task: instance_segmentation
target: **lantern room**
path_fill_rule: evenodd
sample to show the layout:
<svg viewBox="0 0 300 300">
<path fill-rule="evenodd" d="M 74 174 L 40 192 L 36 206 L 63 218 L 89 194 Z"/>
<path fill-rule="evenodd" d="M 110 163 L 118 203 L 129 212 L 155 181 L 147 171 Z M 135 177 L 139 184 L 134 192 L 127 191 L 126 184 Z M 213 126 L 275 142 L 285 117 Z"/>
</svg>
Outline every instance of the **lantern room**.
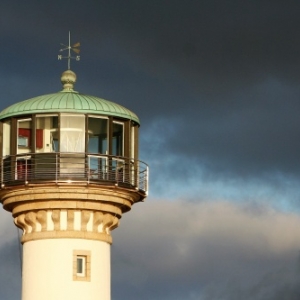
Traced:
<svg viewBox="0 0 300 300">
<path fill-rule="evenodd" d="M 0 114 L 0 125 L 2 133 L 2 144 L 0 148 L 2 160 L 1 169 L 1 189 L 22 184 L 26 185 L 43 183 L 54 184 L 72 184 L 73 182 L 86 184 L 109 185 L 117 185 L 136 190 L 141 193 L 141 200 L 146 196 L 148 188 L 148 168 L 146 164 L 138 160 L 138 143 L 139 119 L 134 113 L 120 105 L 97 97 L 81 94 L 73 90 L 77 75 L 69 69 L 62 74 L 61 79 L 63 90 L 59 92 L 37 97 L 17 103 L 3 110 Z"/>
</svg>

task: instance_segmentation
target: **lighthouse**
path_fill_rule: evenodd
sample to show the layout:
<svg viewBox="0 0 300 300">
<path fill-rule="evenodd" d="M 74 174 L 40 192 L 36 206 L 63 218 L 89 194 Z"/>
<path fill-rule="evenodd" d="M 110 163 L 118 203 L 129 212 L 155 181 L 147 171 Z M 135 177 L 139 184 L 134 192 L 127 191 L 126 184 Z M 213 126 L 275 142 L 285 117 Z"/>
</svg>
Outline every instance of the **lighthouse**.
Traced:
<svg viewBox="0 0 300 300">
<path fill-rule="evenodd" d="M 23 246 L 22 273 L 22 300 L 83 300 L 109 300 L 111 292 L 110 249 L 112 242 L 111 231 L 118 227 L 122 214 L 129 211 L 133 204 L 143 201 L 148 193 L 148 165 L 139 160 L 138 154 L 139 129 L 140 123 L 136 114 L 121 105 L 97 97 L 79 93 L 75 88 L 76 74 L 69 69 L 61 74 L 62 91 L 40 96 L 11 105 L 0 113 L 1 159 L 1 180 L 0 199 L 5 210 L 11 212 L 15 225 L 23 231 L 21 242 Z"/>
</svg>

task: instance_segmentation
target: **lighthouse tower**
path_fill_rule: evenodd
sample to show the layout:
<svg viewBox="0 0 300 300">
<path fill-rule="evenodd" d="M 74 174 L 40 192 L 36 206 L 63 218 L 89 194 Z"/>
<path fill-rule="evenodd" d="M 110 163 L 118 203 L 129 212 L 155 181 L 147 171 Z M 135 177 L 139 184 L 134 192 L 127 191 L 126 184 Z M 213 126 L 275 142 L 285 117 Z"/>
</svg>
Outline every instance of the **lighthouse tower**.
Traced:
<svg viewBox="0 0 300 300">
<path fill-rule="evenodd" d="M 129 211 L 133 204 L 144 200 L 147 195 L 148 183 L 148 168 L 146 164 L 138 160 L 138 141 L 139 119 L 134 113 L 118 104 L 97 97 L 81 94 L 75 90 L 76 74 L 68 69 L 61 75 L 62 90 L 56 93 L 40 96 L 17 103 L 5 109 L 0 113 L 1 159 L 1 180 L 0 199 L 5 210 L 11 212 L 15 223 L 23 232 L 21 242 L 23 246 L 22 287 L 22 300 L 83 300 L 109 300 L 111 275 L 110 270 L 110 246 L 112 242 L 111 231 L 116 228 L 123 213 Z"/>
</svg>

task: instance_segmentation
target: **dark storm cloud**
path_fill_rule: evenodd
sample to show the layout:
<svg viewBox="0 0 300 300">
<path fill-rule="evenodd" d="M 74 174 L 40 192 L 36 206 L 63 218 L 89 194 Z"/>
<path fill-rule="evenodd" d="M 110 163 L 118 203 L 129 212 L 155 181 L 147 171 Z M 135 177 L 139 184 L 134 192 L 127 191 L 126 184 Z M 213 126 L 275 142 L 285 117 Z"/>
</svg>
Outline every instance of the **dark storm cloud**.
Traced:
<svg viewBox="0 0 300 300">
<path fill-rule="evenodd" d="M 300 124 L 298 116 L 300 109 L 299 101 L 300 91 L 298 87 L 299 77 L 299 43 L 297 32 L 300 28 L 297 12 L 299 8 L 298 4 L 272 2 L 272 7 L 268 3 L 259 1 L 231 2 L 214 1 L 203 3 L 189 1 L 187 5 L 175 1 L 172 5 L 154 3 L 148 5 L 136 4 L 135 10 L 131 5 L 126 6 L 125 13 L 118 15 L 116 22 L 123 25 L 122 29 L 124 46 L 152 77 L 147 83 L 147 88 L 142 81 L 145 96 L 134 90 L 133 95 L 140 95 L 143 100 L 141 115 L 143 119 L 165 120 L 161 132 L 164 136 L 164 127 L 171 123 L 174 128 L 173 135 L 165 135 L 167 152 L 189 155 L 198 161 L 206 164 L 215 171 L 224 170 L 233 174 L 258 176 L 262 173 L 279 172 L 298 174 L 299 166 L 298 160 L 299 144 L 298 140 Z M 126 11 L 130 11 L 133 18 L 126 18 Z M 145 72 L 135 82 L 141 82 Z M 141 104 L 136 104 L 137 110 Z"/>
<path fill-rule="evenodd" d="M 300 135 L 300 124 L 298 116 L 300 111 L 299 99 L 293 95 L 274 86 L 274 90 L 269 93 L 269 99 L 262 99 L 261 103 L 253 103 L 250 95 L 241 96 L 249 101 L 242 106 L 238 105 L 229 109 L 225 108 L 221 111 L 212 107 L 205 111 L 199 110 L 197 119 L 189 119 L 179 118 L 179 125 L 174 133 L 170 138 L 169 145 L 173 152 L 184 153 L 196 157 L 211 168 L 217 170 L 228 170 L 229 172 L 233 169 L 238 170 L 239 175 L 263 173 L 284 171 L 298 174 L 300 165 L 297 159 L 300 147 L 299 137 Z M 186 133 L 187 128 L 190 128 L 190 134 Z M 189 144 L 193 145 L 190 148 L 185 146 Z"/>
<path fill-rule="evenodd" d="M 78 76 L 77 89 L 84 93 L 94 94 L 120 103 L 135 111 L 141 117 L 143 127 L 152 126 L 156 122 L 162 125 L 158 133 L 165 139 L 165 148 L 158 151 L 187 156 L 194 161 L 202 164 L 216 174 L 229 173 L 233 176 L 258 176 L 262 174 L 275 172 L 298 175 L 299 130 L 300 92 L 298 85 L 300 80 L 299 63 L 300 44 L 298 36 L 300 25 L 298 14 L 300 6 L 297 2 L 267 1 L 149 1 L 54 1 L 47 3 L 32 0 L 20 3 L 16 7 L 12 1 L 3 1 L 1 9 L 1 33 L 3 37 L 1 64 L 3 79 L 1 85 L 3 91 L 13 102 L 60 89 L 57 73 L 65 69 L 65 62 L 56 62 L 56 55 L 61 43 L 67 43 L 67 32 L 71 29 L 74 42 L 80 40 L 82 45 L 81 62 L 72 64 Z M 173 127 L 173 132 L 166 134 L 165 128 Z"/>
</svg>

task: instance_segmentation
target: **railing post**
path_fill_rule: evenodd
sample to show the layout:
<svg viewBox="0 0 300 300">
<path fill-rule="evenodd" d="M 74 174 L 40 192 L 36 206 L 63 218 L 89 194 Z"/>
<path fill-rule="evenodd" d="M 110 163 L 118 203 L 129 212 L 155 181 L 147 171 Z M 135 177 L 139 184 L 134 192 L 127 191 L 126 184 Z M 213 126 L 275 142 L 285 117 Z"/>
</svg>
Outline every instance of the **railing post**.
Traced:
<svg viewBox="0 0 300 300">
<path fill-rule="evenodd" d="M 88 185 L 90 181 L 90 176 L 91 170 L 90 166 L 91 168 L 90 157 L 91 156 L 87 155 L 87 165 L 86 170 L 87 168 L 86 172 L 87 170 L 87 181 Z"/>
<path fill-rule="evenodd" d="M 146 196 L 148 196 L 149 184 L 149 168 L 147 164 L 146 169 L 145 184 L 145 190 Z"/>
<path fill-rule="evenodd" d="M 55 157 L 55 181 L 57 185 L 58 182 L 58 155 L 56 152 Z"/>
<path fill-rule="evenodd" d="M 118 184 L 119 182 L 118 183 L 119 179 L 118 181 L 119 173 L 118 175 L 119 171 L 119 164 L 118 160 L 115 159 L 115 171 L 114 169 L 115 173 L 115 180 Z"/>
<path fill-rule="evenodd" d="M 137 161 L 136 168 L 137 168 L 136 172 L 137 176 L 138 177 L 136 182 L 137 186 L 136 187 L 138 191 L 139 189 L 141 177 L 141 175 L 139 171 L 140 167 L 140 161 Z"/>
<path fill-rule="evenodd" d="M 4 169 L 4 161 L 2 157 L 1 162 L 1 189 L 4 183 L 3 184 L 4 173 L 3 175 Z"/>
<path fill-rule="evenodd" d="M 27 162 L 27 160 L 28 162 L 27 157 L 25 157 L 25 184 L 27 184 L 27 178 L 28 166 Z"/>
</svg>

